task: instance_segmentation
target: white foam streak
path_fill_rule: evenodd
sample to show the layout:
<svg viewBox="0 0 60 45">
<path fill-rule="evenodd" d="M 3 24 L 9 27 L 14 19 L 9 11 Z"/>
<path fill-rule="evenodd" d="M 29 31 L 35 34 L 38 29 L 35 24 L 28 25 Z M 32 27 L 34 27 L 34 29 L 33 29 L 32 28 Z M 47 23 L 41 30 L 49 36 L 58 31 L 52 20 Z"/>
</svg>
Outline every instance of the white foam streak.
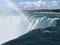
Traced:
<svg viewBox="0 0 60 45">
<path fill-rule="evenodd" d="M 52 26 L 56 23 L 53 22 L 55 21 L 60 18 L 50 18 L 46 16 L 42 17 L 35 18 L 37 17 L 35 16 L 36 17 L 33 16 L 31 17 L 30 18 L 30 22 L 32 23 L 32 27 L 31 25 L 32 29 L 39 28 L 45 28 L 51 26 Z"/>
<path fill-rule="evenodd" d="M 33 26 L 33 30 L 35 27 L 38 23 L 40 19 L 37 19 L 34 25 Z"/>
</svg>

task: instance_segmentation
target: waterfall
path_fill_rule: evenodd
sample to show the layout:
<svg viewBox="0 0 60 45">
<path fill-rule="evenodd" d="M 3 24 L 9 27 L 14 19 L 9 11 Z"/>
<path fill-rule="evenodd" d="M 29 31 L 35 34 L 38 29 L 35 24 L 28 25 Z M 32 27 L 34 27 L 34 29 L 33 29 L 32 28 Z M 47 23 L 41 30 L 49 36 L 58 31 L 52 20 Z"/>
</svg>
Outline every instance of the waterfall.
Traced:
<svg viewBox="0 0 60 45">
<path fill-rule="evenodd" d="M 44 28 L 52 26 L 56 26 L 55 24 L 56 22 L 55 21 L 60 18 L 53 18 L 45 16 L 44 17 L 36 16 L 31 16 L 29 20 L 31 22 L 32 26 L 31 25 L 32 29 L 40 28 Z"/>
<path fill-rule="evenodd" d="M 0 44 L 1 44 L 8 41 L 18 37 L 19 36 L 25 34 L 27 31 L 27 26 L 28 24 L 25 20 L 25 19 L 20 16 L 15 15 L 17 16 L 10 15 L 12 16 L 8 15 L 6 16 L 7 15 L 3 16 L 1 14 L 0 19 Z"/>
</svg>

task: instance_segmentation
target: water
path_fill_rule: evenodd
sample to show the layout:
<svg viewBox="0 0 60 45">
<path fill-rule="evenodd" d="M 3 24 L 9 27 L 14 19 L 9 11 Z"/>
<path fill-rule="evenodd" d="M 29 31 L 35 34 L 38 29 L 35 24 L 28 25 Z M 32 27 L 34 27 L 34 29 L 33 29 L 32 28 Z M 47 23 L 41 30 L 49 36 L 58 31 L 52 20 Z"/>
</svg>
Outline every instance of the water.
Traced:
<svg viewBox="0 0 60 45">
<path fill-rule="evenodd" d="M 59 18 L 59 15 L 57 14 L 56 15 L 51 14 L 51 16 L 48 14 L 48 17 L 47 14 L 45 13 L 45 16 L 41 16 L 40 14 L 37 16 L 37 15 L 29 15 L 29 22 L 31 22 L 32 25 L 31 26 L 30 25 L 28 27 L 30 27 L 30 29 L 28 30 L 28 33 L 25 34 L 21 36 L 19 36 L 19 37 L 11 41 L 9 41 L 7 43 L 4 43 L 3 45 L 60 45 L 60 35 L 59 34 L 60 34 L 60 18 Z M 53 17 L 50 17 L 53 16 Z M 56 16 L 56 15 L 58 15 Z M 43 13 L 42 13 L 43 14 Z M 31 30 L 30 29 L 31 29 Z M 29 30 L 30 30 L 30 31 Z"/>
<path fill-rule="evenodd" d="M 28 23 L 26 23 L 25 19 L 22 17 L 18 15 L 0 15 L 0 44 L 1 44 L 8 41 L 18 37 L 19 36 L 27 32 L 27 29 Z"/>
<path fill-rule="evenodd" d="M 31 22 L 32 26 L 31 25 L 32 29 L 44 28 L 52 26 L 56 26 L 56 20 L 60 19 L 60 13 L 54 13 L 50 12 L 52 13 L 48 12 L 42 12 L 38 13 L 34 12 L 35 13 L 30 12 L 28 12 L 24 14 L 29 14 L 27 15 L 29 18 L 29 22 Z"/>
<path fill-rule="evenodd" d="M 56 20 L 60 19 L 60 13 L 36 13 L 26 12 L 28 13 L 24 13 L 29 15 L 27 15 L 29 18 L 29 23 L 30 21 L 32 25 L 28 24 L 28 22 L 22 17 L 16 15 L 14 16 L 7 16 L 9 15 L 4 16 L 0 16 L 0 43 L 3 43 L 18 37 L 19 36 L 24 34 L 34 29 L 43 28 L 54 26 L 56 26 Z"/>
<path fill-rule="evenodd" d="M 30 22 L 32 23 L 32 29 L 34 26 L 35 30 L 37 28 L 45 28 L 51 26 L 55 26 L 55 21 L 60 18 L 51 18 L 46 16 L 40 17 L 38 15 L 38 19 L 37 16 L 33 16 L 31 20 L 30 18 Z"/>
</svg>

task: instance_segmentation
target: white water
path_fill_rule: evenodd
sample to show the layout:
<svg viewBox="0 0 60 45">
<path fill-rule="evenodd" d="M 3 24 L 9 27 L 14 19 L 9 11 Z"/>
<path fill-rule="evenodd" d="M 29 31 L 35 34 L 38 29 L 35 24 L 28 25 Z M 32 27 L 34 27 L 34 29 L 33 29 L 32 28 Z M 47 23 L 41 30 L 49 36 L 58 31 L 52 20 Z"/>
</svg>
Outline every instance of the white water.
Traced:
<svg viewBox="0 0 60 45">
<path fill-rule="evenodd" d="M 60 19 L 58 18 L 50 18 L 45 16 L 43 17 L 38 17 L 34 16 L 30 17 L 29 21 L 33 24 L 32 25 L 31 27 L 24 18 L 20 16 L 0 16 L 0 44 L 1 44 L 8 41 L 18 37 L 19 36 L 20 36 L 26 33 L 32 29 L 43 28 L 45 28 L 51 26 L 55 26 L 55 20 Z"/>
<path fill-rule="evenodd" d="M 28 24 L 22 17 L 18 16 L 0 16 L 0 44 L 1 44 L 8 41 L 18 37 L 19 36 L 26 33 L 27 31 L 27 26 Z"/>
<path fill-rule="evenodd" d="M 29 18 L 31 18 L 30 21 L 32 24 L 32 29 L 43 28 L 44 28 L 52 26 L 57 26 L 55 24 L 56 22 L 55 21 L 60 18 L 51 18 L 46 16 L 42 17 L 38 17 L 38 18 L 35 16 L 31 17 Z"/>
</svg>

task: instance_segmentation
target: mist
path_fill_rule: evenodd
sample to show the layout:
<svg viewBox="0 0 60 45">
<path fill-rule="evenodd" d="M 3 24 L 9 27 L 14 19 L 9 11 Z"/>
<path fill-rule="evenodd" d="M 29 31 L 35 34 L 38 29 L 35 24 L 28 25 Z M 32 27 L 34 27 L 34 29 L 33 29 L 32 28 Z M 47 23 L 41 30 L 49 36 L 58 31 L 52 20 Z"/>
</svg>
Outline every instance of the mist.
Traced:
<svg viewBox="0 0 60 45">
<path fill-rule="evenodd" d="M 23 17 L 19 16 L 15 16 L 11 15 L 13 16 L 0 16 L 0 44 L 1 44 L 8 41 L 16 38 L 26 33 L 27 32 L 27 28 L 28 24 L 27 22 Z"/>
</svg>

